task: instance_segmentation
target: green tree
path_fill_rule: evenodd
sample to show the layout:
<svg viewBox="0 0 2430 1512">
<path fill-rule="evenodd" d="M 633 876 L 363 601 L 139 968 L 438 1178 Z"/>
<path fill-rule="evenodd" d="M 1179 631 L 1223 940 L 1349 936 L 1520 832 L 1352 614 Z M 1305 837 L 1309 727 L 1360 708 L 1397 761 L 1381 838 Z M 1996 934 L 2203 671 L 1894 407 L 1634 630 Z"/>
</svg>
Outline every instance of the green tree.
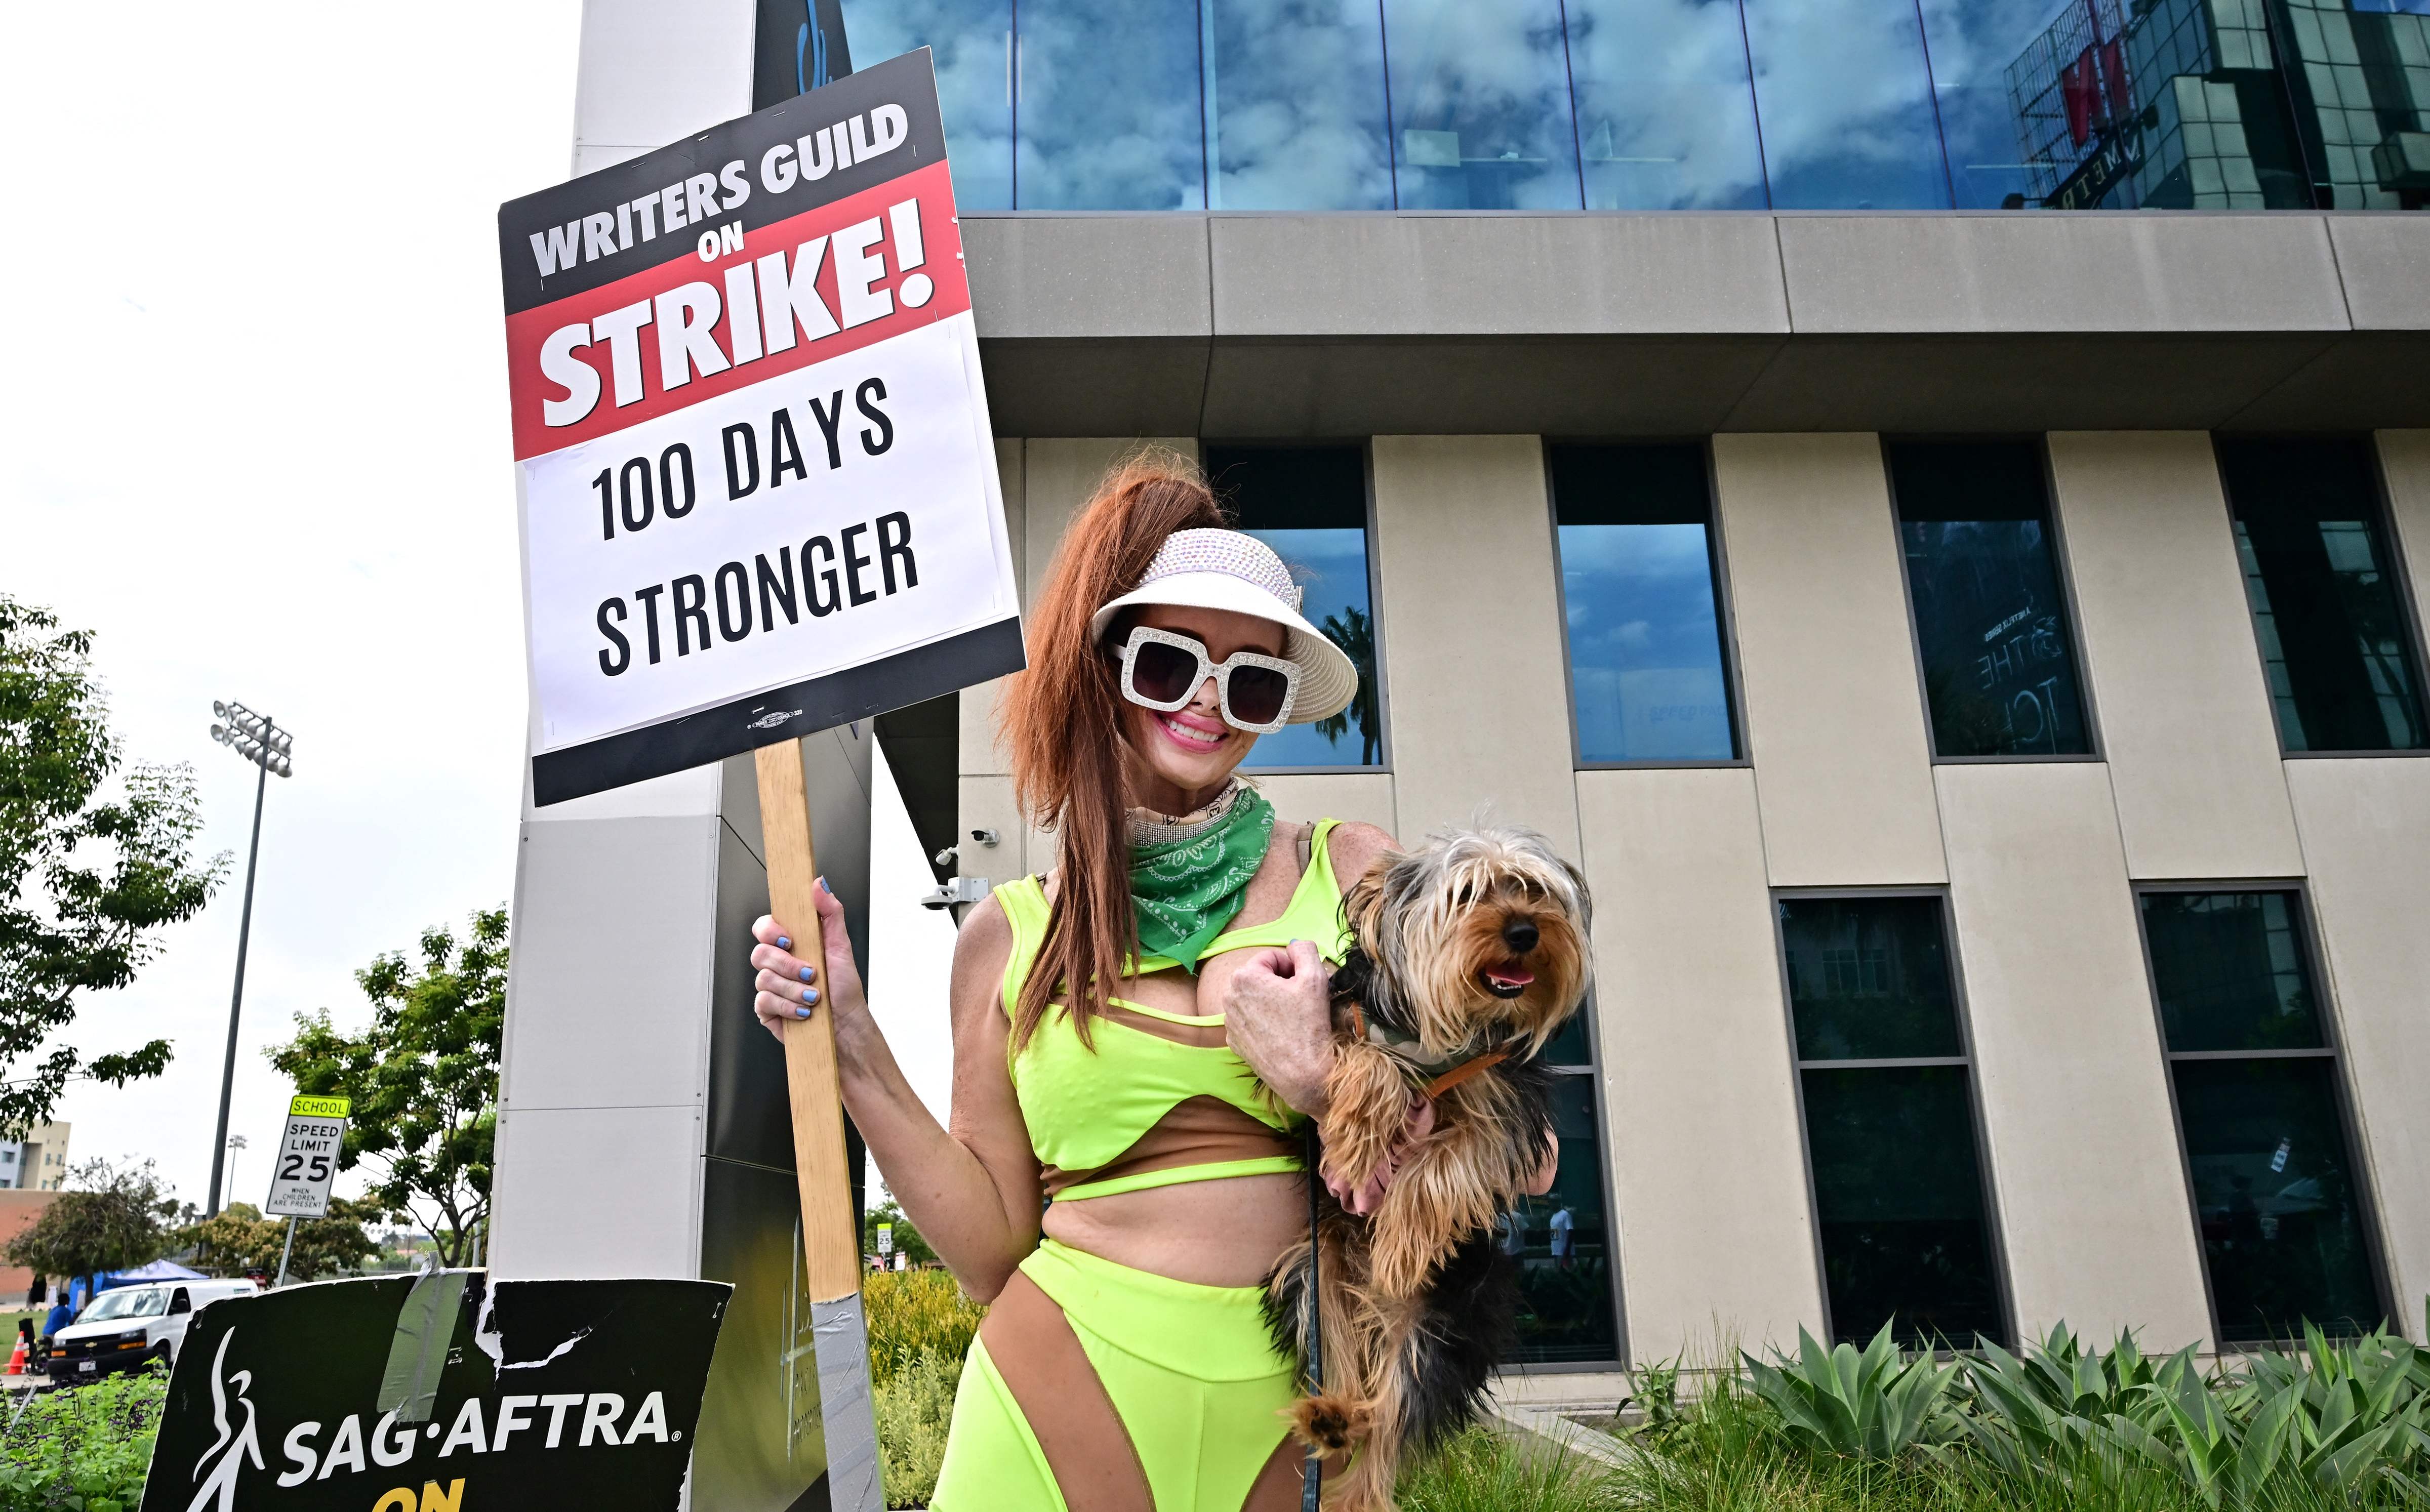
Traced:
<svg viewBox="0 0 2430 1512">
<path fill-rule="evenodd" d="M 288 1220 L 265 1217 L 249 1204 L 232 1203 L 217 1216 L 180 1229 L 175 1237 L 179 1248 L 195 1248 L 194 1266 L 215 1275 L 241 1275 L 256 1270 L 276 1273 L 282 1254 L 287 1252 Z M 288 1254 L 288 1279 L 307 1282 L 341 1271 L 358 1269 L 362 1262 L 381 1252 L 363 1225 L 383 1221 L 389 1215 L 375 1201 L 333 1198 L 327 1215 L 296 1221 L 292 1250 Z"/>
<path fill-rule="evenodd" d="M 177 1211 L 172 1195 L 161 1187 L 152 1162 L 118 1169 L 98 1158 L 72 1169 L 70 1188 L 61 1191 L 35 1221 L 12 1238 L 0 1254 L 9 1263 L 53 1278 L 69 1278 L 135 1268 L 159 1257 L 171 1244 L 168 1221 Z"/>
<path fill-rule="evenodd" d="M 1351 659 L 1358 673 L 1358 687 L 1352 703 L 1340 711 L 1313 724 L 1316 732 L 1330 740 L 1338 739 L 1356 723 L 1361 745 L 1360 765 L 1375 765 L 1380 758 L 1380 730 L 1372 618 L 1355 606 L 1345 606 L 1340 615 L 1327 616 L 1320 627 L 1325 636 Z"/>
<path fill-rule="evenodd" d="M 339 1162 L 341 1171 L 367 1162 L 374 1178 L 365 1198 L 384 1211 L 402 1215 L 430 1235 L 445 1266 L 465 1265 L 489 1211 L 508 946 L 507 911 L 503 908 L 474 912 L 464 942 L 443 926 L 424 932 L 418 965 L 397 952 L 384 954 L 356 975 L 374 1010 L 372 1024 L 360 1034 L 340 1033 L 326 1009 L 297 1016 L 297 1038 L 266 1053 L 271 1064 L 292 1080 L 298 1094 L 348 1096 L 353 1110 Z"/>
<path fill-rule="evenodd" d="M 107 700 L 90 667 L 91 633 L 58 630 L 56 616 L 0 593 L 0 1131 L 14 1134 L 49 1119 L 60 1090 L 69 1080 L 87 1076 L 117 1085 L 160 1073 L 172 1056 L 171 1041 L 158 1038 L 130 1051 L 87 1056 L 79 1044 L 53 1043 L 73 1023 L 82 996 L 125 988 L 157 950 L 161 927 L 191 917 L 206 905 L 228 864 L 225 855 L 197 863 L 190 853 L 201 822 L 190 767 L 138 764 L 125 770 L 115 800 L 104 800 L 103 788 L 122 766 L 123 753 L 108 727 Z"/>
</svg>

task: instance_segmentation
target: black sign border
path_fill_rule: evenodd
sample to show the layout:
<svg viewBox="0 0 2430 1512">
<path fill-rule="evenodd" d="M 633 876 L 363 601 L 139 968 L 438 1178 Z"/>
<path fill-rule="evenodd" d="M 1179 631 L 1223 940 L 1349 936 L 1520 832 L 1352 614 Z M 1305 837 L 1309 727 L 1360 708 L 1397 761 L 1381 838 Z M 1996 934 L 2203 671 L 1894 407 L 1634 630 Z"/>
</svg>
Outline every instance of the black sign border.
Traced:
<svg viewBox="0 0 2430 1512">
<path fill-rule="evenodd" d="M 706 764 L 777 742 L 884 713 L 1025 669 L 1020 619 L 1015 615 L 908 650 L 676 718 L 531 757 L 533 804 L 542 807 Z M 766 728 L 754 725 L 778 712 L 790 716 Z"/>
<path fill-rule="evenodd" d="M 497 214 L 505 311 L 510 317 L 696 254 L 697 227 L 738 223 L 746 232 L 786 220 L 948 159 L 928 48 L 924 47 L 634 158 L 502 204 Z M 603 213 L 736 160 L 741 160 L 752 192 L 735 210 L 668 232 L 611 255 L 541 275 L 529 237 L 594 213 Z M 905 108 L 907 136 L 897 148 L 771 194 L 759 179 L 760 159 L 772 146 L 791 143 L 885 103 Z"/>
</svg>

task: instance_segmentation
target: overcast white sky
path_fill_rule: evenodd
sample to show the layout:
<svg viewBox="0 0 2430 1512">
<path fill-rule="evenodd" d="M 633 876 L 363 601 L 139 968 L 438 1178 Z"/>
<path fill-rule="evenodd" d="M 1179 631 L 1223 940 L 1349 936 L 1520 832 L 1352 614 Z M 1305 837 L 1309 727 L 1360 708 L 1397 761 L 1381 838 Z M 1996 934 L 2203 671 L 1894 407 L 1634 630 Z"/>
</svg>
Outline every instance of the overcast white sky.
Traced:
<svg viewBox="0 0 2430 1512">
<path fill-rule="evenodd" d="M 15 228 L 0 246 L 0 286 L 13 291 L 0 375 L 0 589 L 90 630 L 130 757 L 192 763 L 201 778 L 207 850 L 237 852 L 227 887 L 127 991 L 88 1005 L 75 1037 L 93 1052 L 173 1038 L 177 1058 L 165 1077 L 124 1091 L 79 1084 L 64 1099 L 75 1156 L 153 1156 L 184 1199 L 206 1196 L 255 770 L 208 739 L 213 699 L 240 699 L 295 730 L 295 777 L 270 781 L 232 1128 L 249 1138 L 230 1195 L 258 1203 L 287 1092 L 259 1053 L 318 1005 L 360 1020 L 355 968 L 511 893 L 525 693 L 494 222 L 498 203 L 567 174 L 579 6 L 571 0 L 415 5 L 13 6 L 0 7 L 0 129 Z M 904 1011 L 940 990 L 951 926 L 898 902 L 880 909 L 877 950 L 902 949 Z M 880 905 L 926 886 L 890 782 L 880 790 Z M 915 1080 L 940 1098 L 943 1072 L 913 1055 Z"/>
</svg>

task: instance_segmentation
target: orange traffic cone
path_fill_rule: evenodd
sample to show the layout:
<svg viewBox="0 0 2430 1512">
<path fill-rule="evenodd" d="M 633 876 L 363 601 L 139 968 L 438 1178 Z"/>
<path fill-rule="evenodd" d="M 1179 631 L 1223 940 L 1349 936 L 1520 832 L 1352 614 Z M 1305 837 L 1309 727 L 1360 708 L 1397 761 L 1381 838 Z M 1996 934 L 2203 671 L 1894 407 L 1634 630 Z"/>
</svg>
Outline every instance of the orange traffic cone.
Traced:
<svg viewBox="0 0 2430 1512">
<path fill-rule="evenodd" d="M 25 1341 L 22 1334 L 18 1338 L 8 1366 L 7 1374 L 22 1374 L 25 1371 L 27 1360 Z"/>
</svg>

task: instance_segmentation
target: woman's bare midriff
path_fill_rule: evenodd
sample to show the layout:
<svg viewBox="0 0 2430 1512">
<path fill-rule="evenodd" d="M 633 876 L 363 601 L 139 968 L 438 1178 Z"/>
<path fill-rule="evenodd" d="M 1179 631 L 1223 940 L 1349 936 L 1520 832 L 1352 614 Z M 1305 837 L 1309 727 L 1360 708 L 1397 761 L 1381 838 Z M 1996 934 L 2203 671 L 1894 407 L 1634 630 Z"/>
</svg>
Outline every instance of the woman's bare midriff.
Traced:
<svg viewBox="0 0 2430 1512">
<path fill-rule="evenodd" d="M 1178 1280 L 1221 1288 L 1261 1285 L 1278 1255 L 1307 1228 L 1307 1193 L 1300 1176 L 1286 1174 L 1263 1174 L 1201 1181 L 1049 1205 L 1043 1221 L 1044 1232 L 1059 1242 L 1124 1266 Z"/>
<path fill-rule="evenodd" d="M 1199 1181 L 1049 1205 L 1042 1230 L 1059 1242 L 1133 1269 L 1201 1285 L 1233 1287 L 1260 1285 L 1283 1250 L 1307 1231 L 1307 1188 L 1297 1174 L 1266 1174 Z M 1205 958 L 1195 975 L 1171 970 L 1123 980 L 1117 995 L 1164 1013 L 1207 1017 L 1220 1011 L 1223 984 L 1247 952 L 1236 951 Z M 1304 826 L 1278 824 L 1273 849 L 1247 890 L 1240 912 L 1228 927 L 1236 928 L 1279 917 L 1300 877 L 1296 851 Z"/>
<path fill-rule="evenodd" d="M 1296 1175 L 1264 1174 L 1196 1181 L 1049 1205 L 1042 1230 L 1059 1242 L 1125 1266 L 1172 1278 L 1209 1286 L 1252 1286 L 1263 1282 L 1275 1258 L 1306 1228 L 1306 1188 Z M 1118 995 L 1162 1012 L 1185 1015 L 1211 1014 L 1219 994 L 1203 989 L 1226 973 L 1220 956 L 1208 959 L 1196 978 L 1174 970 L 1123 980 Z"/>
</svg>

